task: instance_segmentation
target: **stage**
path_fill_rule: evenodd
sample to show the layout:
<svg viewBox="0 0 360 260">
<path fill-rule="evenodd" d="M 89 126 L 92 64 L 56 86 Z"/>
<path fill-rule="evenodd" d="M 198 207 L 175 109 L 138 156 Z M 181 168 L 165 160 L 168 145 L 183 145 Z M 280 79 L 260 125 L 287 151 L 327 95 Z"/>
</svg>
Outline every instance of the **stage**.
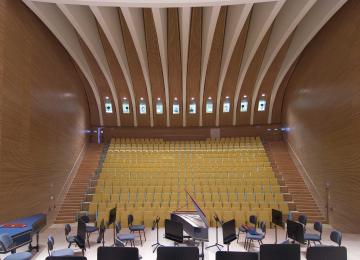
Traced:
<svg viewBox="0 0 360 260">
<path fill-rule="evenodd" d="M 47 236 L 51 234 L 55 239 L 55 244 L 54 248 L 57 249 L 66 248 L 68 245 L 65 240 L 64 229 L 64 225 L 56 224 L 46 229 L 40 233 L 40 252 L 33 251 L 34 256 L 32 259 L 44 260 L 48 254 L 46 244 Z M 156 254 L 152 253 L 151 243 L 152 244 L 156 242 L 156 230 L 146 229 L 146 235 L 147 241 L 140 247 L 140 240 L 136 240 L 136 245 L 139 249 L 140 254 L 144 260 L 156 260 Z M 356 260 L 360 259 L 360 252 L 359 248 L 360 240 L 360 235 L 344 233 L 343 236 L 343 245 L 348 249 L 348 260 Z M 87 248 L 85 255 L 89 260 L 96 260 L 97 248 L 100 245 L 95 242 L 98 234 L 93 234 L 90 238 L 90 243 L 91 249 Z M 230 247 L 230 251 L 245 251 L 243 245 L 244 239 L 244 235 L 241 235 L 239 243 L 233 242 Z M 329 239 L 329 235 L 332 228 L 327 225 L 324 225 L 323 238 L 323 244 L 327 244 L 332 245 L 333 243 Z M 275 229 L 268 229 L 264 243 L 274 243 L 275 239 Z M 216 248 L 211 248 L 205 251 L 205 260 L 215 260 Z M 113 230 L 107 229 L 105 236 L 105 245 L 110 246 L 113 242 L 112 238 Z M 215 228 L 210 228 L 209 233 L 210 241 L 204 245 L 206 246 L 210 245 L 215 242 Z M 164 228 L 160 228 L 160 243 L 167 245 L 172 245 L 172 242 L 163 238 L 164 232 Z M 285 236 L 284 230 L 278 229 L 278 241 L 284 240 Z M 301 249 L 302 260 L 305 260 L 306 246 L 302 246 Z M 259 249 L 258 243 L 253 243 L 253 247 L 249 251 L 258 251 Z M 77 233 L 75 224 L 71 226 L 73 234 Z M 27 247 L 18 248 L 18 253 L 27 249 Z M 120 233 L 124 233 L 128 232 L 128 228 L 123 228 Z M 219 239 L 221 243 L 222 240 L 222 235 L 220 229 Z M 81 251 L 77 249 L 79 255 L 81 255 Z M 308 224 L 309 229 L 313 224 Z M 1 259 L 6 255 L 0 255 Z"/>
</svg>

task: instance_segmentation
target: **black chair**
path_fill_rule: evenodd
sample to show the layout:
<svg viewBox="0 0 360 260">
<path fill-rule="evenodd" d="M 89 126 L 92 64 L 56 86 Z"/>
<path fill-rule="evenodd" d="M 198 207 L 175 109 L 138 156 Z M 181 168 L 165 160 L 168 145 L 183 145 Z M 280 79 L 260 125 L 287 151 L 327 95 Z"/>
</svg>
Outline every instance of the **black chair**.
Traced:
<svg viewBox="0 0 360 260">
<path fill-rule="evenodd" d="M 330 240 L 334 242 L 340 247 L 342 242 L 342 233 L 336 230 L 335 230 L 331 232 L 330 235 Z"/>
<path fill-rule="evenodd" d="M 139 260 L 139 253 L 138 248 L 130 247 L 98 247 L 97 254 L 97 260 Z"/>
<path fill-rule="evenodd" d="M 310 246 L 311 246 L 311 242 L 313 242 L 315 246 L 317 241 L 319 243 L 321 244 L 322 234 L 322 223 L 320 222 L 315 222 L 314 225 L 314 231 L 315 229 L 318 233 L 319 234 L 309 233 L 305 233 L 304 236 L 304 240 L 307 241 L 307 245 Z"/>
<path fill-rule="evenodd" d="M 256 228 L 258 222 L 257 218 L 258 217 L 254 215 L 250 215 L 249 218 L 249 223 L 254 225 L 254 228 Z M 239 229 L 238 233 L 237 242 L 239 242 L 239 238 L 241 233 L 247 233 L 248 229 L 244 228 L 246 227 L 240 226 Z"/>
<path fill-rule="evenodd" d="M 298 244 L 264 244 L 260 246 L 260 259 L 263 260 L 300 260 L 301 258 L 300 249 L 300 245 Z"/>
<path fill-rule="evenodd" d="M 157 250 L 157 260 L 198 260 L 199 258 L 199 251 L 198 247 L 159 247 Z"/>
<path fill-rule="evenodd" d="M 89 249 L 90 248 L 90 244 L 89 239 L 91 234 L 95 232 L 97 232 L 100 230 L 95 226 L 87 225 L 90 221 L 89 216 L 85 215 L 83 217 L 82 215 L 80 219 L 86 224 L 86 238 L 88 245 Z"/>
<path fill-rule="evenodd" d="M 131 233 L 139 232 L 139 233 L 141 244 L 142 246 L 142 239 L 141 232 L 143 232 L 145 241 L 146 241 L 145 228 L 145 226 L 143 225 L 135 225 L 133 224 L 134 218 L 132 214 L 128 215 L 128 227 Z"/>
<path fill-rule="evenodd" d="M 307 249 L 306 255 L 306 259 L 309 260 L 347 260 L 347 251 L 345 247 L 321 246 L 320 247 L 316 246 L 317 247 L 311 247 Z"/>
<path fill-rule="evenodd" d="M 307 216 L 305 215 L 299 215 L 298 220 L 298 222 L 304 225 L 305 227 L 307 223 Z"/>
<path fill-rule="evenodd" d="M 259 254 L 256 252 L 235 252 L 217 251 L 216 254 L 216 260 L 258 260 L 259 258 Z"/>
<path fill-rule="evenodd" d="M 72 244 L 76 245 L 75 238 L 76 237 L 70 234 L 71 232 L 71 228 L 70 224 L 65 224 L 65 237 L 67 242 L 69 243 L 68 248 L 70 248 Z"/>
<path fill-rule="evenodd" d="M 83 256 L 49 256 L 45 259 L 48 260 L 87 260 L 87 258 Z"/>
<path fill-rule="evenodd" d="M 76 244 L 82 251 L 83 257 L 86 250 L 86 246 L 85 242 L 86 236 L 86 224 L 80 219 L 78 219 L 77 234 L 75 238 L 75 242 Z"/>
</svg>

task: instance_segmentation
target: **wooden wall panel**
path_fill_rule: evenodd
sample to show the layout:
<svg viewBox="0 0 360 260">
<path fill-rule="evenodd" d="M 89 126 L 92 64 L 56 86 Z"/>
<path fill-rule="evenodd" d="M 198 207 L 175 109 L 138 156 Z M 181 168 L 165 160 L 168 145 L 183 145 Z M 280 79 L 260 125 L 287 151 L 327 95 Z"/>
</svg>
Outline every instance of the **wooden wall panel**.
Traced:
<svg viewBox="0 0 360 260">
<path fill-rule="evenodd" d="M 6 35 L 0 42 L 0 61 L 4 72 L 0 82 L 1 95 L 0 112 L 0 159 L 0 205 L 2 205 L 0 212 L 0 222 L 40 212 L 47 212 L 51 201 L 50 197 L 58 195 L 76 159 L 86 142 L 84 131 L 88 126 L 89 115 L 87 98 L 80 79 L 70 57 L 58 41 L 34 14 L 21 2 L 21 1 L 5 0 L 0 2 L 0 12 L 3 28 L 0 35 Z"/>
<path fill-rule="evenodd" d="M 101 105 L 103 109 L 103 119 L 104 125 L 110 126 L 117 126 L 116 112 L 116 108 L 112 96 L 111 91 L 106 79 L 99 66 L 93 55 L 89 49 L 84 41 L 82 40 L 80 35 L 77 35 L 83 52 L 91 71 L 99 91 L 100 101 L 101 99 Z M 112 103 L 113 113 L 105 113 L 105 97 L 109 97 Z"/>
<path fill-rule="evenodd" d="M 284 104 L 284 122 L 290 129 L 287 137 L 288 141 L 314 185 L 321 198 L 326 199 L 325 184 L 330 183 L 330 223 L 334 228 L 353 233 L 360 233 L 360 226 L 356 224 L 360 217 L 360 174 L 360 148 L 360 70 L 360 2 L 356 0 L 349 0 L 315 37 L 303 52 L 286 89 Z"/>
<path fill-rule="evenodd" d="M 216 122 L 216 114 L 217 94 L 220 71 L 225 31 L 227 10 L 227 6 L 222 6 L 219 15 L 215 30 L 212 44 L 207 68 L 206 73 L 206 77 L 204 89 L 203 104 L 202 110 L 203 118 L 203 126 L 214 126 Z M 209 97 L 213 98 L 212 99 L 213 105 L 213 113 L 206 114 L 206 103 Z"/>
<path fill-rule="evenodd" d="M 238 110 L 236 114 L 237 118 L 236 121 L 236 125 L 248 125 L 250 121 L 250 116 L 251 114 L 250 110 L 253 91 L 254 85 L 260 69 L 266 49 L 267 45 L 271 32 L 271 27 L 270 27 L 263 39 L 257 50 L 255 55 L 247 71 L 240 91 L 238 103 L 237 108 Z M 242 98 L 245 94 L 248 99 L 249 104 L 248 105 L 248 112 L 240 112 L 240 105 Z"/>
<path fill-rule="evenodd" d="M 186 111 L 187 115 L 186 116 L 187 121 L 186 126 L 199 126 L 199 98 L 200 86 L 201 68 L 202 46 L 202 7 L 193 7 L 191 13 L 190 31 L 189 44 L 188 59 L 187 70 L 187 86 L 186 95 L 187 93 L 186 102 L 187 106 Z M 196 103 L 196 114 L 189 114 L 189 105 L 193 98 Z"/>
<path fill-rule="evenodd" d="M 147 93 L 146 85 L 143 72 L 140 63 L 133 41 L 125 20 L 123 16 L 120 8 L 118 8 L 119 15 L 124 43 L 125 48 L 129 67 L 130 73 L 132 79 L 134 91 L 136 108 L 137 114 L 138 126 L 150 126 L 149 101 Z M 145 115 L 139 113 L 139 106 L 141 97 L 143 97 L 145 102 L 147 106 L 147 112 Z"/>
<path fill-rule="evenodd" d="M 100 126 L 100 122 L 98 108 L 95 97 L 90 85 L 85 76 L 77 65 L 75 61 L 73 59 L 73 63 L 82 83 L 83 86 L 85 90 L 88 101 L 89 110 L 90 122 L 90 126 L 95 127 Z"/>
<path fill-rule="evenodd" d="M 105 127 L 104 130 L 104 137 L 105 141 L 110 141 L 112 137 L 133 138 L 163 138 L 166 140 L 204 140 L 211 137 L 211 127 L 207 127 L 165 128 L 137 128 Z M 273 125 L 251 126 L 221 127 L 219 128 L 221 137 L 229 137 L 252 136 L 260 136 L 267 140 L 282 140 L 282 135 L 280 131 L 267 131 L 268 128 L 279 128 L 282 126 L 279 124 L 271 124 Z"/>
<path fill-rule="evenodd" d="M 143 11 L 144 21 L 145 35 L 147 51 L 148 64 L 149 68 L 150 80 L 152 88 L 153 103 L 154 111 L 154 127 L 166 127 L 166 116 L 167 112 L 166 105 L 166 101 L 164 84 L 162 66 L 157 35 L 154 21 L 151 9 L 149 8 L 144 8 Z M 163 105 L 163 114 L 156 114 L 156 102 L 159 97 Z"/>
<path fill-rule="evenodd" d="M 247 36 L 249 25 L 251 15 L 249 15 L 246 21 L 238 39 L 227 70 L 222 90 L 220 104 L 220 108 L 224 107 L 223 106 L 223 102 L 228 95 L 229 99 L 233 102 L 235 94 L 236 85 L 239 74 L 240 69 Z M 232 126 L 232 120 L 234 105 L 235 104 L 231 103 L 230 113 L 223 113 L 222 109 L 220 109 L 219 116 L 219 125 L 224 126 Z"/>
<path fill-rule="evenodd" d="M 292 39 L 292 34 L 285 42 L 279 51 L 277 55 L 270 66 L 263 80 L 259 90 L 257 98 L 255 103 L 254 118 L 254 124 L 266 124 L 267 122 L 269 112 L 271 92 L 278 73 L 281 67 L 283 60 L 284 59 Z M 258 112 L 258 103 L 260 99 L 266 99 L 266 110 Z M 262 94 L 266 94 L 263 98 Z"/>
<path fill-rule="evenodd" d="M 177 8 L 169 8 L 167 13 L 168 21 L 168 27 L 167 31 L 168 39 L 167 43 L 168 64 L 169 91 L 170 123 L 170 127 L 178 127 L 182 126 L 182 113 L 173 115 L 172 110 L 172 106 L 175 98 L 177 98 L 180 107 L 180 111 L 183 111 L 182 96 L 182 79 L 181 56 L 180 36 L 179 23 L 179 16 Z"/>
<path fill-rule="evenodd" d="M 112 78 L 115 86 L 119 102 L 120 112 L 121 126 L 134 126 L 134 122 L 133 118 L 134 108 L 133 109 L 129 91 L 123 72 L 113 50 L 107 38 L 100 25 L 97 23 L 100 37 L 107 60 L 111 73 Z M 122 114 L 122 108 L 121 103 L 124 97 L 129 103 L 130 110 L 130 114 Z"/>
</svg>

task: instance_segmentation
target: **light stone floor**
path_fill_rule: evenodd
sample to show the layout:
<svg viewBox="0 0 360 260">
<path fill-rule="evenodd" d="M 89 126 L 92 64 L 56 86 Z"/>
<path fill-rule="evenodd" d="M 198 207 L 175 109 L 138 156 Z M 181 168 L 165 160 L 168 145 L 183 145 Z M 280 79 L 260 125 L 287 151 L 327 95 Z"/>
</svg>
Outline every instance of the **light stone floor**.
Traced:
<svg viewBox="0 0 360 260">
<path fill-rule="evenodd" d="M 53 235 L 55 240 L 55 249 L 59 249 L 67 247 L 64 234 L 64 226 L 57 224 L 58 225 L 53 225 L 40 233 L 40 251 L 34 255 L 32 259 L 37 259 L 42 260 L 46 258 L 48 254 L 47 251 L 46 242 L 48 235 Z M 343 245 L 347 248 L 349 260 L 360 260 L 360 234 L 347 234 L 343 234 Z M 156 242 L 156 230 L 147 229 L 146 232 L 147 240 L 141 247 L 139 239 L 136 244 L 139 249 L 140 254 L 144 260 L 156 260 L 156 253 L 153 255 L 151 245 Z M 95 242 L 98 234 L 93 234 L 90 238 L 90 250 L 88 247 L 85 254 L 88 260 L 96 260 L 97 248 L 100 245 Z M 324 225 L 323 240 L 323 244 L 327 244 L 332 245 L 333 243 L 329 239 L 329 235 L 332 230 L 330 226 Z M 233 242 L 230 247 L 230 251 L 245 251 L 243 246 L 244 236 L 241 236 L 239 243 Z M 275 243 L 275 229 L 268 229 L 264 243 Z M 214 247 L 205 251 L 205 260 L 215 260 L 216 247 Z M 113 237 L 113 230 L 107 229 L 105 236 L 105 245 L 110 246 L 113 242 L 112 235 Z M 205 243 L 205 247 L 214 244 L 216 236 L 215 235 L 215 228 L 209 228 L 209 234 L 210 242 Z M 164 238 L 164 229 L 160 227 L 160 243 L 164 245 L 173 245 L 173 243 Z M 283 241 L 285 238 L 285 230 L 278 230 L 278 241 Z M 307 259 L 305 258 L 306 250 L 306 246 L 302 246 L 301 249 L 302 260 Z M 259 249 L 258 244 L 254 243 L 250 251 L 258 251 Z M 221 229 L 219 229 L 219 240 L 222 241 Z M 72 227 L 74 235 L 76 232 L 76 225 Z M 26 250 L 26 246 L 17 250 L 19 251 Z M 126 233 L 128 229 L 123 229 L 120 233 Z M 1 259 L 5 257 L 5 255 L 0 255 Z M 308 228 L 310 232 L 309 228 L 312 224 L 308 224 Z M 79 250 L 75 248 L 75 252 Z M 77 254 L 81 254 L 79 251 Z"/>
</svg>

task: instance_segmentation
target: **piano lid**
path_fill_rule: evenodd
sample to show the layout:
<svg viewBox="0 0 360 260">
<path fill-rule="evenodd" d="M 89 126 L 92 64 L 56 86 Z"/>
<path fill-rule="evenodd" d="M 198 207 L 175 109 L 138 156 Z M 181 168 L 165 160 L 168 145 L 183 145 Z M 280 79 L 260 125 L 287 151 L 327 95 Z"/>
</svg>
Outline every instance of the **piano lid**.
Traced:
<svg viewBox="0 0 360 260">
<path fill-rule="evenodd" d="M 201 209 L 197 202 L 195 200 L 186 189 L 185 191 L 191 200 L 194 206 L 196 211 L 199 215 L 202 220 L 206 225 L 206 227 L 209 227 L 209 223 L 208 222 L 205 214 Z"/>
</svg>

